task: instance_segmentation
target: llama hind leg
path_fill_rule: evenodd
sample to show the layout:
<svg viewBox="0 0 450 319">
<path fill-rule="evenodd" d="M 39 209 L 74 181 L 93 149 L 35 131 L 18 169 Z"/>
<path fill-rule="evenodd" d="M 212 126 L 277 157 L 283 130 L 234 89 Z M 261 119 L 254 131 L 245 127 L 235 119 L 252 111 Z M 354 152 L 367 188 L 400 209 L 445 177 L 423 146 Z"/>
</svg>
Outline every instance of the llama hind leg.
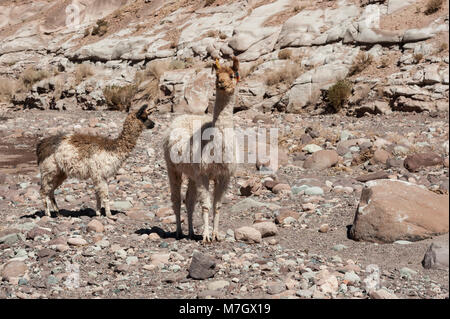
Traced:
<svg viewBox="0 0 450 319">
<path fill-rule="evenodd" d="M 96 210 L 95 212 L 96 216 L 101 216 L 101 212 L 102 204 L 100 195 L 99 191 L 96 190 L 95 194 L 96 196 Z"/>
<path fill-rule="evenodd" d="M 209 228 L 209 212 L 211 208 L 211 195 L 209 191 L 209 180 L 205 180 L 201 183 L 200 194 L 200 199 L 202 210 L 204 227 L 203 230 L 203 242 L 211 242 L 211 240 Z"/>
<path fill-rule="evenodd" d="M 53 182 L 53 187 L 50 193 L 50 200 L 53 207 L 54 211 L 59 212 L 59 210 L 58 206 L 56 202 L 54 191 L 60 186 L 67 177 L 65 173 L 60 171 L 58 175 L 54 177 Z"/>
<path fill-rule="evenodd" d="M 54 199 L 54 175 L 50 173 L 44 174 L 41 170 L 41 183 L 40 194 L 44 205 L 45 215 L 47 216 L 51 216 L 51 210 L 54 209 L 53 204 L 51 199 L 52 195 Z"/>
<path fill-rule="evenodd" d="M 181 218 L 180 214 L 181 204 L 181 194 L 182 174 L 177 172 L 172 168 L 171 170 L 170 167 L 168 173 L 171 192 L 171 196 L 172 206 L 176 219 L 176 238 L 180 240 L 183 236 L 181 225 Z"/>
<path fill-rule="evenodd" d="M 222 198 L 228 187 L 229 182 L 229 178 L 228 177 L 224 177 L 220 179 L 215 181 L 214 185 L 213 206 L 212 205 L 213 212 L 213 224 L 212 241 L 219 241 L 219 229 L 220 211 L 217 206 L 221 203 Z"/>
<path fill-rule="evenodd" d="M 186 195 L 186 207 L 188 219 L 189 231 L 189 237 L 190 239 L 194 239 L 193 221 L 193 214 L 195 207 L 197 199 L 197 185 L 194 180 L 189 179 L 188 187 Z"/>
</svg>

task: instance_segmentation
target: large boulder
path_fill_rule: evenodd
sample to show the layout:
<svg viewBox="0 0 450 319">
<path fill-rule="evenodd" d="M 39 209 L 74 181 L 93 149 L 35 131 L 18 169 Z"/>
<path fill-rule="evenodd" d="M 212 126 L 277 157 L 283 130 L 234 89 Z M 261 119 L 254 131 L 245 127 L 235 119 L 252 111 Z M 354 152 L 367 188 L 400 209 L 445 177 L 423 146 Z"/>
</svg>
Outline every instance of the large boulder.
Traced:
<svg viewBox="0 0 450 319">
<path fill-rule="evenodd" d="M 212 97 L 212 89 L 214 86 L 214 77 L 209 70 L 203 70 L 197 73 L 192 69 L 184 69 L 165 72 L 161 80 L 161 87 L 174 107 L 173 111 L 177 113 L 198 114 L 204 114 L 209 104 L 209 98 Z"/>
<path fill-rule="evenodd" d="M 361 199 L 355 215 L 354 221 L 349 233 L 351 239 L 373 242 L 390 243 L 399 240 L 417 241 L 448 232 L 449 228 L 449 196 L 436 194 L 421 187 L 407 182 L 388 180 L 369 181 L 362 192 Z"/>
<path fill-rule="evenodd" d="M 449 264 L 449 245 L 448 241 L 446 242 L 436 242 L 432 243 L 425 254 L 424 259 L 423 257 L 422 263 L 423 267 L 427 269 L 434 268 L 447 268 L 448 270 Z"/>
</svg>

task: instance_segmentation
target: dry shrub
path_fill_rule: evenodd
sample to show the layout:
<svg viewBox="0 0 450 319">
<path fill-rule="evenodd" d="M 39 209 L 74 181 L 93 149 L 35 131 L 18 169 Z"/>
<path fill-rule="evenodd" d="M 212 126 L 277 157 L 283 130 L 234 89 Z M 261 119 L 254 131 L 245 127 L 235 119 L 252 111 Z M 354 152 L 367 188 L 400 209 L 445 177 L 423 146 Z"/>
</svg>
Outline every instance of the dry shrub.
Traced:
<svg viewBox="0 0 450 319">
<path fill-rule="evenodd" d="M 47 71 L 41 70 L 37 70 L 33 67 L 29 67 L 22 73 L 21 80 L 23 84 L 26 89 L 30 89 L 33 85 L 34 84 L 48 77 L 49 77 L 49 73 Z"/>
<path fill-rule="evenodd" d="M 285 67 L 268 74 L 266 78 L 266 84 L 270 86 L 275 85 L 281 83 L 288 85 L 290 85 L 300 76 L 303 71 L 301 65 L 293 62 L 288 63 Z"/>
<path fill-rule="evenodd" d="M 381 68 L 387 68 L 389 65 L 390 61 L 388 57 L 383 57 L 381 60 Z"/>
<path fill-rule="evenodd" d="M 103 94 L 105 98 L 109 110 L 113 110 L 124 111 L 128 112 L 131 106 L 131 102 L 133 98 L 137 91 L 137 85 L 133 84 L 122 86 L 123 87 L 117 86 L 108 86 L 103 89 Z"/>
<path fill-rule="evenodd" d="M 288 49 L 284 49 L 280 51 L 279 50 L 278 57 L 279 59 L 284 60 L 288 60 L 292 58 L 292 50 Z"/>
<path fill-rule="evenodd" d="M 75 70 L 75 78 L 77 85 L 85 79 L 95 74 L 91 66 L 87 64 L 81 64 L 77 66 Z"/>
<path fill-rule="evenodd" d="M 181 34 L 181 30 L 177 29 L 172 29 L 168 31 L 167 31 L 165 39 L 166 38 L 168 42 L 169 40 L 170 45 L 169 45 L 172 49 L 177 47 L 178 45 L 179 39 Z"/>
<path fill-rule="evenodd" d="M 106 34 L 108 30 L 108 23 L 107 21 L 103 19 L 99 19 L 97 22 L 97 24 L 93 29 L 91 34 L 95 36 L 95 35 L 102 36 Z"/>
<path fill-rule="evenodd" d="M 414 59 L 414 63 L 418 64 L 419 63 L 422 61 L 423 57 L 424 57 L 422 53 L 416 53 L 418 54 L 414 54 L 413 59 Z"/>
<path fill-rule="evenodd" d="M 352 88 L 352 84 L 347 80 L 339 80 L 332 86 L 328 89 L 327 94 L 327 98 L 331 105 L 337 113 L 338 112 L 339 112 L 342 107 L 346 102 L 350 96 L 351 94 Z"/>
<path fill-rule="evenodd" d="M 443 2 L 443 0 L 429 0 L 426 6 L 426 8 L 424 12 L 426 15 L 430 15 L 438 11 L 442 8 Z"/>
<path fill-rule="evenodd" d="M 136 73 L 135 81 L 135 86 L 139 88 L 142 83 L 146 82 L 145 86 L 141 93 L 149 99 L 153 99 L 158 97 L 159 93 L 159 84 L 161 76 L 167 71 L 171 69 L 170 63 L 166 61 L 153 61 L 148 63 L 145 70 Z"/>
<path fill-rule="evenodd" d="M 372 64 L 373 60 L 373 56 L 367 53 L 361 52 L 356 56 L 356 57 L 349 71 L 349 76 L 352 76 L 360 73 L 364 70 L 370 65 Z"/>
<path fill-rule="evenodd" d="M 439 53 L 440 53 L 448 50 L 448 44 L 447 42 L 443 42 L 439 45 L 438 52 Z"/>
<path fill-rule="evenodd" d="M 211 6 L 213 3 L 214 5 L 215 0 L 206 0 L 205 3 L 204 7 Z"/>
<path fill-rule="evenodd" d="M 0 102 L 9 102 L 12 98 L 13 97 L 17 87 L 17 81 L 14 80 L 9 78 L 0 78 Z"/>
<path fill-rule="evenodd" d="M 61 96 L 64 89 L 65 82 L 62 77 L 57 77 L 55 80 L 55 85 L 53 94 L 53 98 L 54 96 L 55 100 L 57 100 L 61 99 Z"/>
</svg>

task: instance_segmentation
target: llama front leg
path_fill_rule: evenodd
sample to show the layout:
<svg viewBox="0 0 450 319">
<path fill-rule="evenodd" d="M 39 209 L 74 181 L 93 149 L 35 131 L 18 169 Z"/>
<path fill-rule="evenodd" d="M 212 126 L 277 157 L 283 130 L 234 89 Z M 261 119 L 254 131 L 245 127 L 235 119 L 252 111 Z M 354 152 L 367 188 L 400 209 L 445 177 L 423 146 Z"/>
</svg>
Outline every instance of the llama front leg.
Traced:
<svg viewBox="0 0 450 319">
<path fill-rule="evenodd" d="M 195 208 L 197 197 L 197 186 L 194 180 L 189 179 L 188 187 L 186 195 L 186 207 L 188 219 L 189 233 L 189 237 L 190 239 L 194 239 L 193 218 L 193 213 Z"/>
<path fill-rule="evenodd" d="M 97 191 L 99 194 L 101 204 L 99 205 L 104 207 L 106 216 L 111 219 L 117 219 L 117 217 L 116 217 L 111 214 L 109 200 L 109 196 L 108 185 L 106 181 L 102 180 L 97 183 Z M 98 208 L 99 204 L 97 202 L 97 210 Z"/>
<path fill-rule="evenodd" d="M 177 172 L 172 168 L 168 166 L 169 184 L 170 182 L 171 196 L 172 206 L 176 219 L 176 239 L 181 239 L 183 236 L 181 225 L 181 218 L 180 214 L 181 204 L 181 193 L 182 175 Z"/>
<path fill-rule="evenodd" d="M 209 228 L 209 212 L 211 208 L 211 195 L 209 191 L 209 181 L 204 181 L 202 185 L 200 192 L 200 199 L 202 210 L 204 227 L 203 225 L 203 242 L 211 242 L 211 240 Z"/>
<path fill-rule="evenodd" d="M 215 181 L 214 186 L 213 210 L 213 225 L 212 240 L 215 241 L 219 241 L 219 229 L 220 211 L 218 208 L 220 205 L 222 198 L 228 187 L 229 182 L 229 178 L 225 177 Z"/>
</svg>

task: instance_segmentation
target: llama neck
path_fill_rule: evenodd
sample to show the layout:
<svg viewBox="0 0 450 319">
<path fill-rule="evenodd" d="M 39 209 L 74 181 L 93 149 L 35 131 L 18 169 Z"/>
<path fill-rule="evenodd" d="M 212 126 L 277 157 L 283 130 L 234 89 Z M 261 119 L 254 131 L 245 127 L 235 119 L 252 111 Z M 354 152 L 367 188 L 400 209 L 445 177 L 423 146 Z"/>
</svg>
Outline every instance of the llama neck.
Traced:
<svg viewBox="0 0 450 319">
<path fill-rule="evenodd" d="M 144 128 L 142 122 L 137 119 L 134 114 L 128 116 L 125 120 L 122 131 L 118 137 L 115 141 L 115 146 L 114 144 L 115 151 L 120 157 L 125 158 L 129 155 L 136 145 L 138 139 Z"/>
<path fill-rule="evenodd" d="M 233 127 L 233 110 L 235 103 L 235 94 L 229 95 L 220 90 L 216 90 L 216 99 L 213 112 L 213 126 L 220 126 Z"/>
</svg>

